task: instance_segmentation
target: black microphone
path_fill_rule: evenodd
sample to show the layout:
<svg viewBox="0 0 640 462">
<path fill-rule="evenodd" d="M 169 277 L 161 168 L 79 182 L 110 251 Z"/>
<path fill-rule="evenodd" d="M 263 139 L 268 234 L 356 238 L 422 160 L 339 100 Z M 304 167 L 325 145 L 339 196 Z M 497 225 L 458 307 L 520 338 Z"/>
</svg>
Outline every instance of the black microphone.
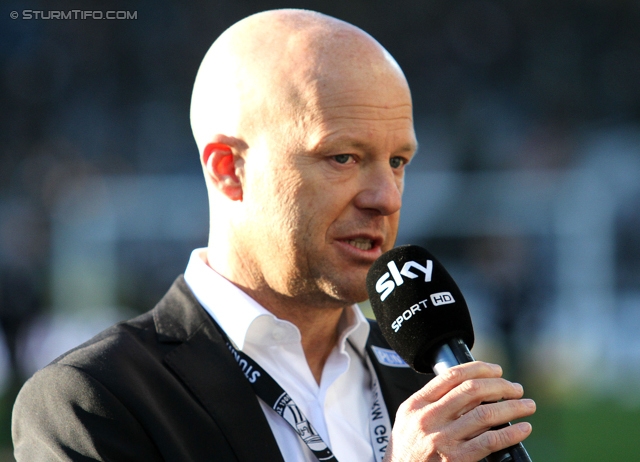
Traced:
<svg viewBox="0 0 640 462">
<path fill-rule="evenodd" d="M 474 344 L 473 326 L 467 305 L 456 283 L 439 261 L 424 248 L 413 245 L 405 245 L 393 249 L 385 253 L 374 262 L 367 275 L 367 288 L 371 305 L 383 335 L 391 347 L 416 371 L 440 373 L 451 367 L 474 360 L 469 350 Z M 532 462 L 523 445 L 520 443 L 492 454 L 485 459 L 489 462 Z"/>
</svg>

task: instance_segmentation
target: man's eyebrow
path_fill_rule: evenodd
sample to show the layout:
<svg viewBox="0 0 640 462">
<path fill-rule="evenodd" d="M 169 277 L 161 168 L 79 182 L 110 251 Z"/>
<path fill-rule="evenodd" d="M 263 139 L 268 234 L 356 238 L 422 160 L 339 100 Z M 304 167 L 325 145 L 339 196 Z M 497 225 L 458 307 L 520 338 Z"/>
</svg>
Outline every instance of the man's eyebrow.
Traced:
<svg viewBox="0 0 640 462">
<path fill-rule="evenodd" d="M 364 150 L 368 150 L 371 146 L 364 142 L 348 138 L 339 138 L 337 139 L 321 141 L 316 147 L 319 151 L 327 150 L 333 148 L 352 148 Z M 394 153 L 403 153 L 407 152 L 414 153 L 418 151 L 418 144 L 416 140 L 415 144 L 411 142 L 404 144 L 397 149 Z"/>
<path fill-rule="evenodd" d="M 398 151 L 401 152 L 412 152 L 414 153 L 418 151 L 418 147 L 419 147 L 417 140 L 415 143 L 408 143 L 403 145 Z"/>
</svg>

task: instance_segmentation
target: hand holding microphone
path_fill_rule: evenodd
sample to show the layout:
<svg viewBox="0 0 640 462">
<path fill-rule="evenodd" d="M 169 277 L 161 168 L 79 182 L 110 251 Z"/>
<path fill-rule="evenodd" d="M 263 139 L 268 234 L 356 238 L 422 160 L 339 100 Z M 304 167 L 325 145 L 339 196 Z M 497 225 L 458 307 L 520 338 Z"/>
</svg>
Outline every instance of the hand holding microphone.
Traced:
<svg viewBox="0 0 640 462">
<path fill-rule="evenodd" d="M 530 434 L 531 428 L 526 422 L 511 426 L 508 421 L 534 414 L 535 408 L 533 401 L 520 399 L 523 392 L 522 387 L 501 378 L 502 371 L 499 366 L 475 361 L 468 350 L 474 343 L 473 327 L 466 303 L 456 284 L 441 264 L 426 250 L 417 246 L 402 246 L 385 253 L 372 266 L 367 277 L 367 288 L 373 309 L 383 334 L 390 345 L 411 367 L 420 372 L 434 371 L 438 376 L 405 402 L 399 409 L 386 459 L 390 461 L 410 460 L 475 462 L 486 457 L 488 462 L 532 462 L 521 442 Z"/>
</svg>

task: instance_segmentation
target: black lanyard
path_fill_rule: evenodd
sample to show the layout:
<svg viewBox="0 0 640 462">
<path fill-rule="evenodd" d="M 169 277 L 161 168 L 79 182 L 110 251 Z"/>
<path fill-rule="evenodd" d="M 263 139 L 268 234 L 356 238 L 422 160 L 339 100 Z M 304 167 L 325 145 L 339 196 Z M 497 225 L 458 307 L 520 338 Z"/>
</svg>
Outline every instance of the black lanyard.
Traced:
<svg viewBox="0 0 640 462">
<path fill-rule="evenodd" d="M 337 459 L 324 441 L 287 392 L 252 358 L 234 346 L 226 334 L 218 324 L 214 323 L 223 337 L 231 353 L 246 377 L 253 389 L 255 394 L 269 406 L 288 423 L 308 447 L 320 462 L 338 462 Z M 375 371 L 368 356 L 362 357 L 355 347 L 349 343 L 371 374 L 371 383 L 373 399 L 370 415 L 370 436 L 376 462 L 381 462 L 386 451 L 391 431 L 391 426 L 388 412 L 384 403 Z"/>
<path fill-rule="evenodd" d="M 220 327 L 216 326 L 224 338 L 229 349 L 257 396 L 261 399 L 288 423 L 313 453 L 320 462 L 338 462 L 330 449 L 290 396 L 257 362 L 240 350 L 236 349 L 226 334 Z"/>
</svg>

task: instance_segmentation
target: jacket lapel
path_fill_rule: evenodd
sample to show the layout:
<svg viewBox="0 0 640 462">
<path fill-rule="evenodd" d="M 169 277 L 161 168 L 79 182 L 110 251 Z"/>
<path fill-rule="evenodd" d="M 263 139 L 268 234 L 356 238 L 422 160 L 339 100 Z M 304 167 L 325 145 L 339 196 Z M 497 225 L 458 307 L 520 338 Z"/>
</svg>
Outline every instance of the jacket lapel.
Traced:
<svg viewBox="0 0 640 462">
<path fill-rule="evenodd" d="M 213 321 L 196 300 L 181 276 L 155 309 L 154 316 L 159 341 L 163 343 L 177 343 L 176 347 L 165 356 L 165 364 L 181 378 L 185 386 L 194 394 L 216 423 L 241 461 L 257 460 L 284 461 L 266 419 L 253 390 L 230 353 L 222 337 L 214 325 Z"/>
<path fill-rule="evenodd" d="M 398 408 L 404 401 L 421 388 L 430 380 L 435 376 L 432 374 L 424 374 L 416 372 L 407 366 L 403 367 L 392 366 L 380 361 L 374 352 L 372 346 L 374 346 L 393 351 L 384 338 L 376 322 L 369 319 L 369 322 L 371 327 L 369 337 L 367 341 L 366 348 L 379 381 L 384 400 L 392 425 L 395 420 L 395 416 Z"/>
</svg>

